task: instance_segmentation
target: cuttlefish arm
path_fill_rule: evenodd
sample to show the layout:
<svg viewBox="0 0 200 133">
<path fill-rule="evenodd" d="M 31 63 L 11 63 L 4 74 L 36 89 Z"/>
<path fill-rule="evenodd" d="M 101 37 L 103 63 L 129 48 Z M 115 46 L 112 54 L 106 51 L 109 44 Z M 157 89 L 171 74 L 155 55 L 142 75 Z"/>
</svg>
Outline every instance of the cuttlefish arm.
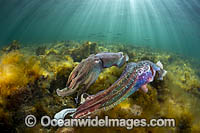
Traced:
<svg viewBox="0 0 200 133">
<path fill-rule="evenodd" d="M 65 88 L 61 90 L 59 89 L 56 90 L 57 94 L 60 96 L 67 96 L 72 94 L 76 92 L 78 92 L 78 94 L 80 94 L 86 91 L 97 79 L 102 70 L 102 69 L 107 68 L 113 66 L 121 67 L 127 60 L 128 62 L 128 56 L 123 54 L 122 52 L 114 53 L 110 53 L 106 52 L 108 53 L 100 53 L 95 55 L 91 55 L 86 59 L 82 60 L 80 64 L 74 68 L 69 77 Z M 80 87 L 78 86 L 83 86 L 79 89 L 81 90 L 76 90 Z"/>
<path fill-rule="evenodd" d="M 124 100 L 140 88 L 145 92 L 149 91 L 148 90 L 146 86 L 148 83 L 153 81 L 156 71 L 159 72 L 163 70 L 157 65 L 149 61 L 142 61 L 137 63 L 129 63 L 124 71 L 118 80 L 111 86 L 107 89 L 96 94 L 97 95 L 88 96 L 83 104 L 81 105 L 76 109 L 72 115 L 73 118 L 80 118 L 85 117 L 91 114 L 102 110 L 106 110 L 111 108 L 118 104 Z M 65 114 L 67 114 L 68 110 L 65 110 Z M 59 112 L 58 114 L 63 114 Z"/>
<path fill-rule="evenodd" d="M 86 84 L 88 86 L 92 83 L 98 78 L 98 76 L 102 70 L 102 61 L 98 58 L 94 56 L 96 55 L 91 55 L 86 59 L 82 60 L 82 62 L 74 68 L 69 77 L 65 88 L 61 90 L 59 89 L 57 89 L 57 94 L 62 97 L 70 95 L 78 91 L 79 90 L 77 90 L 80 85 L 84 85 L 84 88 Z"/>
</svg>

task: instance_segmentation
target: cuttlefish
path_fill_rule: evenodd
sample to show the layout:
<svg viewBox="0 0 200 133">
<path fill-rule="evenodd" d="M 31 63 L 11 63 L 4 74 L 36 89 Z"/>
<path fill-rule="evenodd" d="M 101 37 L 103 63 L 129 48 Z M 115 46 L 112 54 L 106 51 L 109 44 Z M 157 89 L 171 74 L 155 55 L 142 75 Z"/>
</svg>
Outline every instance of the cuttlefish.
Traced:
<svg viewBox="0 0 200 133">
<path fill-rule="evenodd" d="M 58 95 L 58 96 L 62 96 L 62 97 L 71 95 L 77 92 L 77 95 L 76 102 L 78 102 L 78 98 L 80 94 L 84 93 L 97 79 L 99 75 L 102 71 L 104 68 L 108 68 L 112 66 L 122 67 L 129 59 L 128 56 L 123 54 L 123 52 L 114 53 L 108 52 L 102 52 L 104 53 L 99 53 L 95 55 L 93 54 L 91 55 L 87 58 L 81 61 L 81 63 L 74 68 L 69 77 L 65 88 L 60 90 L 61 89 L 57 89 L 56 91 Z"/>
<path fill-rule="evenodd" d="M 56 119 L 65 118 L 66 115 L 70 113 L 72 118 L 83 118 L 92 114 L 94 114 L 100 111 L 108 110 L 109 109 L 115 106 L 120 103 L 135 92 L 136 91 L 140 89 L 146 93 L 148 92 L 147 84 L 153 81 L 156 73 L 157 71 L 159 76 L 158 79 L 163 81 L 163 77 L 166 75 L 167 71 L 163 69 L 163 65 L 160 61 L 155 64 L 153 62 L 149 61 L 141 61 L 137 63 L 131 62 L 133 63 L 128 63 L 126 67 L 118 80 L 115 82 L 108 88 L 102 91 L 101 91 L 94 95 L 88 96 L 86 99 L 82 98 L 82 104 L 77 108 L 64 109 L 59 112 L 54 116 Z"/>
</svg>

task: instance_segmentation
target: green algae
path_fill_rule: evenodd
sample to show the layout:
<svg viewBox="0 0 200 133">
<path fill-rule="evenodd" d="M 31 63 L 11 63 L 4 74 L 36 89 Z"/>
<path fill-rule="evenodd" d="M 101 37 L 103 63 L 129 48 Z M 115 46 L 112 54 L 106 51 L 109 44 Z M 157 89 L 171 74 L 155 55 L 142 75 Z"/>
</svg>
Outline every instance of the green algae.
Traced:
<svg viewBox="0 0 200 133">
<path fill-rule="evenodd" d="M 95 42 L 84 42 L 80 43 L 73 41 L 65 41 L 43 46 L 38 45 L 38 47 L 33 50 L 27 50 L 27 48 L 23 48 L 17 49 L 25 62 L 27 62 L 32 55 L 35 56 L 33 61 L 40 62 L 38 68 L 26 67 L 26 69 L 33 70 L 38 73 L 37 78 L 32 79 L 32 75 L 23 82 L 18 82 L 19 85 L 23 86 L 23 93 L 20 93 L 11 98 L 1 94 L 0 107 L 0 120 L 3 124 L 4 128 L 9 127 L 12 131 L 47 132 L 60 132 L 64 131 L 81 132 L 142 132 L 177 132 L 184 132 L 200 131 L 199 122 L 200 119 L 199 114 L 198 104 L 200 101 L 200 94 L 198 90 L 200 87 L 200 80 L 197 72 L 198 67 L 195 67 L 194 60 L 192 65 L 192 62 L 186 58 L 174 54 L 142 47 L 129 46 L 121 44 L 110 44 L 105 45 Z M 125 128 L 56 128 L 51 127 L 47 128 L 43 128 L 39 123 L 33 128 L 27 128 L 24 124 L 24 119 L 27 114 L 34 114 L 39 120 L 44 114 L 53 117 L 55 113 L 65 108 L 72 108 L 76 107 L 74 100 L 76 95 L 69 96 L 64 98 L 57 96 L 55 90 L 58 88 L 64 88 L 68 77 L 73 68 L 83 59 L 87 58 L 91 54 L 95 54 L 99 52 L 118 52 L 121 51 L 128 54 L 130 61 L 128 62 L 135 62 L 143 60 L 150 60 L 154 62 L 161 61 L 168 72 L 163 81 L 155 80 L 148 85 L 149 92 L 145 94 L 141 91 L 137 91 L 122 103 L 105 112 L 101 112 L 98 114 L 101 118 L 106 115 L 112 118 L 144 118 L 148 119 L 155 118 L 176 118 L 176 128 L 134 128 L 130 131 Z M 119 78 L 125 66 L 125 65 L 121 68 L 113 67 L 105 69 L 99 76 L 96 82 L 89 88 L 88 93 L 91 94 L 95 94 L 98 92 L 107 88 Z M 2 51 L 1 60 L 9 60 L 4 57 L 11 57 L 9 54 L 14 52 L 8 52 Z M 12 72 L 14 76 L 19 73 Z M 16 104 L 19 106 L 11 106 Z"/>
</svg>

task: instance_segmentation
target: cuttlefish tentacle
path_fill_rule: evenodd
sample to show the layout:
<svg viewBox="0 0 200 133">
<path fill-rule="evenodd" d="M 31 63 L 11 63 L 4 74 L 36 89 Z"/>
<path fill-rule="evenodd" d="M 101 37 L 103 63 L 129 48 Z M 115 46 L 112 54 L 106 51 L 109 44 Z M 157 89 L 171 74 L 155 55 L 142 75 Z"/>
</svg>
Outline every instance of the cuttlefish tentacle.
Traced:
<svg viewBox="0 0 200 133">
<path fill-rule="evenodd" d="M 61 90 L 59 89 L 56 90 L 57 94 L 60 96 L 67 96 L 72 94 L 78 91 L 80 91 L 79 95 L 85 91 L 97 80 L 98 76 L 104 68 L 107 68 L 113 66 L 121 67 L 127 60 L 128 62 L 128 56 L 123 54 L 122 52 L 117 52 L 119 53 L 101 53 L 94 55 L 95 54 L 90 55 L 87 59 L 82 60 L 80 64 L 74 68 L 69 77 L 65 88 Z M 79 86 L 83 85 L 83 84 L 85 85 L 85 89 L 80 88 L 82 89 L 77 90 Z"/>
<path fill-rule="evenodd" d="M 112 86 L 105 90 L 100 92 L 95 95 L 90 96 L 86 98 L 85 102 L 76 109 L 73 114 L 73 118 L 80 118 L 85 117 L 91 114 L 102 110 L 106 110 L 111 108 L 118 104 L 124 100 L 140 88 L 145 92 L 147 92 L 148 88 L 146 87 L 147 83 L 152 82 L 154 78 L 156 71 L 158 72 L 161 79 L 163 78 L 163 75 L 161 71 L 166 71 L 158 65 L 155 64 L 149 61 L 142 61 L 137 63 L 129 63 L 124 71 L 120 77 Z M 63 113 L 59 114 L 62 115 L 62 114 Z"/>
</svg>

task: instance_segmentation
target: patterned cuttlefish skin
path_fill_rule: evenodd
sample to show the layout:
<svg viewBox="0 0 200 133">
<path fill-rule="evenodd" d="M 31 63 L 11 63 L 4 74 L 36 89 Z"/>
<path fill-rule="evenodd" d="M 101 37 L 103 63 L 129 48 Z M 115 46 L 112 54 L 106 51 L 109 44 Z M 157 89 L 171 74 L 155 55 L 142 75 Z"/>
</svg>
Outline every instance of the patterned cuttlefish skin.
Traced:
<svg viewBox="0 0 200 133">
<path fill-rule="evenodd" d="M 128 56 L 123 54 L 123 52 L 113 53 L 103 52 L 105 53 L 101 53 L 94 55 L 95 54 L 90 55 L 87 59 L 82 60 L 80 64 L 74 68 L 69 77 L 65 88 L 61 90 L 59 89 L 56 90 L 57 94 L 62 97 L 70 95 L 76 92 L 77 92 L 77 96 L 78 96 L 87 90 L 97 79 L 99 75 L 104 68 L 107 68 L 113 66 L 121 67 L 127 60 L 128 62 Z M 79 86 L 83 86 L 80 88 L 79 88 Z M 78 88 L 80 89 L 78 90 L 77 90 Z"/>
<path fill-rule="evenodd" d="M 124 71 L 118 80 L 114 83 L 107 89 L 100 92 L 95 95 L 89 96 L 86 98 L 85 102 L 76 109 L 65 109 L 55 115 L 55 118 L 64 118 L 69 112 L 72 113 L 72 117 L 75 118 L 82 118 L 88 116 L 92 113 L 93 114 L 99 111 L 104 110 L 110 109 L 124 100 L 140 88 L 145 92 L 147 92 L 148 88 L 146 87 L 147 83 L 151 82 L 155 79 L 154 78 L 157 71 L 159 74 L 159 79 L 162 80 L 166 73 L 162 66 L 160 66 L 149 61 L 140 61 L 142 62 L 134 63 L 128 63 Z"/>
</svg>

